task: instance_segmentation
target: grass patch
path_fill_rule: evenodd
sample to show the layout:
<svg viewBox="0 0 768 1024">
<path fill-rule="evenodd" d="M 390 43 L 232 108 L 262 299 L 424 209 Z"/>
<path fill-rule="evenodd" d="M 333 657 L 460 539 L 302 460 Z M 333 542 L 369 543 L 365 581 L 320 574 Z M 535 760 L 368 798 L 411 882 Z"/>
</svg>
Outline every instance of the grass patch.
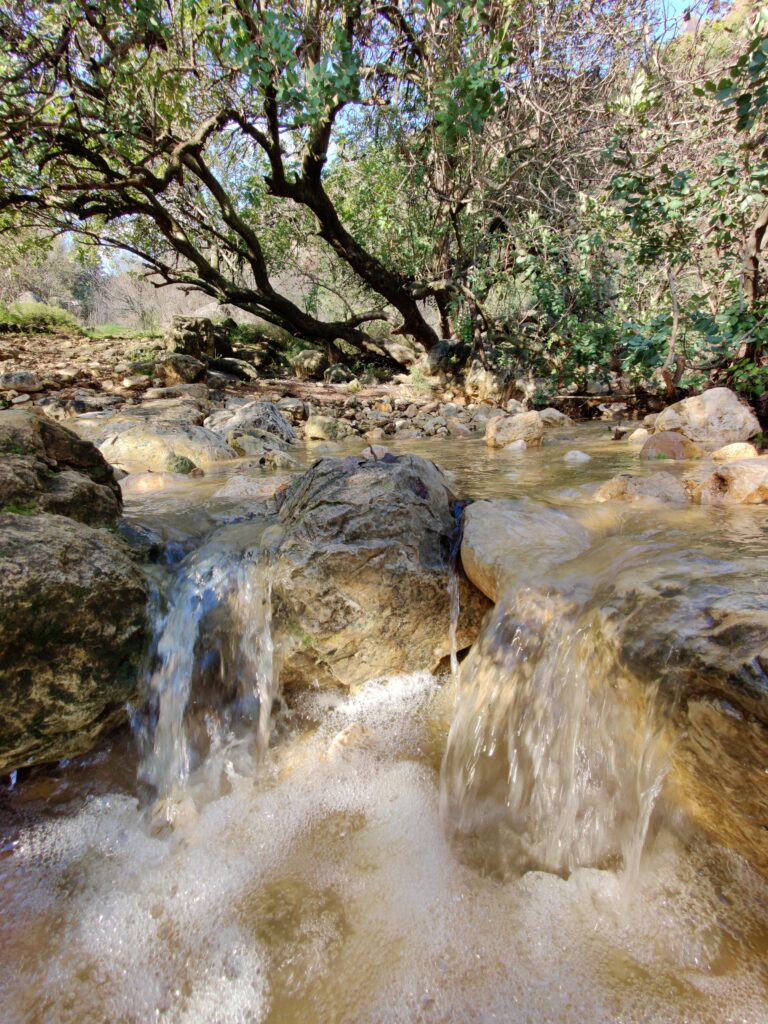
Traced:
<svg viewBox="0 0 768 1024">
<path fill-rule="evenodd" d="M 60 330 L 74 330 L 78 328 L 77 321 L 73 314 L 62 308 L 35 302 L 26 302 L 7 305 L 0 305 L 0 323 L 13 327 L 23 332 L 46 332 Z"/>
<path fill-rule="evenodd" d="M 84 333 L 93 340 L 99 340 L 113 338 L 118 338 L 133 339 L 151 337 L 162 337 L 162 331 L 156 328 L 145 329 L 128 327 L 117 323 L 107 323 L 88 328 Z"/>
<path fill-rule="evenodd" d="M 409 372 L 409 384 L 415 391 L 426 393 L 432 393 L 433 389 L 433 385 L 428 380 L 422 371 L 416 368 L 412 368 Z"/>
</svg>

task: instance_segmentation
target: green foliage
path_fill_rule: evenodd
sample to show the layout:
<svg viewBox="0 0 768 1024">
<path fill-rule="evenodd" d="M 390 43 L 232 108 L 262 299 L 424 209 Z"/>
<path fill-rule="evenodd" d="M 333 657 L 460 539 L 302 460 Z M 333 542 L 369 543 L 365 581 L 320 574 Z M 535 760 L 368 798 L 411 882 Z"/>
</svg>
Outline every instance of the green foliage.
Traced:
<svg viewBox="0 0 768 1024">
<path fill-rule="evenodd" d="M 46 332 L 67 330 L 72 331 L 77 329 L 77 322 L 75 317 L 69 312 L 61 308 L 37 302 L 22 302 L 6 306 L 0 305 L 0 322 L 17 328 L 21 332 Z"/>
<path fill-rule="evenodd" d="M 118 323 L 101 324 L 85 329 L 83 333 L 94 340 L 98 340 L 110 338 L 131 339 L 150 337 L 162 337 L 162 331 L 158 329 L 151 330 L 147 330 L 140 328 L 130 328 Z"/>
</svg>

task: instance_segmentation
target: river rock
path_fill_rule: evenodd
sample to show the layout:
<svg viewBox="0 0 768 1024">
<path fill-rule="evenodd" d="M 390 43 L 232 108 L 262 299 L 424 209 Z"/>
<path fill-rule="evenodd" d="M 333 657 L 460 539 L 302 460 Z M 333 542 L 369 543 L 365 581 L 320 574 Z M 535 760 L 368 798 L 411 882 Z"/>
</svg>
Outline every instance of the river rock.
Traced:
<svg viewBox="0 0 768 1024">
<path fill-rule="evenodd" d="M 695 544 L 688 549 L 659 552 L 649 559 L 639 551 L 640 563 L 627 566 L 615 574 L 612 596 L 604 608 L 620 645 L 622 660 L 652 691 L 674 733 L 671 780 L 677 799 L 685 806 L 693 819 L 719 842 L 732 846 L 768 877 L 768 787 L 764 778 L 768 759 L 768 700 L 766 696 L 766 672 L 768 668 L 768 597 L 764 584 L 768 567 L 764 549 L 757 549 L 750 573 L 741 564 L 702 556 Z"/>
<path fill-rule="evenodd" d="M 768 503 L 768 458 L 755 458 L 721 465 L 709 476 L 702 481 L 689 480 L 685 482 L 692 500 L 703 505 L 724 505 L 745 504 L 750 505 Z"/>
<path fill-rule="evenodd" d="M 129 472 L 174 470 L 177 457 L 187 459 L 197 467 L 204 467 L 214 463 L 234 458 L 236 454 L 220 435 L 201 426 L 179 423 L 149 423 L 137 425 L 106 438 L 98 447 L 110 464 L 119 466 Z"/>
<path fill-rule="evenodd" d="M 726 445 L 714 451 L 711 456 L 714 461 L 722 462 L 733 461 L 739 461 L 758 457 L 758 452 L 754 445 L 746 442 L 738 442 Z"/>
<path fill-rule="evenodd" d="M 234 430 L 257 430 L 273 435 L 279 440 L 292 444 L 298 440 L 295 430 L 275 404 L 267 401 L 248 401 L 242 404 L 216 411 L 203 422 L 206 428 L 224 437 Z"/>
<path fill-rule="evenodd" d="M 601 502 L 616 500 L 628 502 L 677 503 L 684 503 L 689 499 L 683 484 L 673 473 L 659 472 L 646 476 L 634 476 L 630 474 L 620 474 L 600 486 L 594 496 L 595 500 Z"/>
<path fill-rule="evenodd" d="M 488 422 L 485 435 L 486 444 L 491 447 L 503 448 L 515 441 L 522 440 L 530 447 L 541 445 L 544 434 L 544 425 L 539 413 L 535 411 L 508 416 L 504 415 L 491 418 Z"/>
<path fill-rule="evenodd" d="M 192 356 L 174 352 L 168 352 L 158 356 L 155 365 L 157 371 L 163 382 L 167 385 L 189 384 L 203 381 L 206 376 L 206 367 L 204 363 Z"/>
<path fill-rule="evenodd" d="M 634 445 L 644 445 L 651 435 L 649 430 L 643 427 L 635 429 L 632 433 L 630 433 L 627 439 L 628 443 Z"/>
<path fill-rule="evenodd" d="M 699 395 L 687 398 L 663 410 L 654 422 L 654 432 L 673 431 L 678 432 L 708 451 L 714 450 L 735 442 L 747 441 L 761 431 L 759 422 L 750 408 L 740 401 L 736 393 L 724 386 L 705 391 Z"/>
<path fill-rule="evenodd" d="M 473 359 L 466 371 L 464 389 L 467 396 L 475 401 L 499 404 L 505 399 L 512 385 L 513 374 L 509 367 L 486 367 L 479 359 Z"/>
<path fill-rule="evenodd" d="M 305 438 L 309 440 L 340 441 L 354 433 L 352 428 L 347 421 L 329 416 L 319 415 L 310 415 L 307 419 L 305 427 Z"/>
<path fill-rule="evenodd" d="M 591 461 L 591 457 L 588 453 L 578 450 L 570 450 L 564 454 L 564 461 L 574 464 L 582 464 Z"/>
<path fill-rule="evenodd" d="M 0 507 L 8 511 L 30 512 L 43 511 L 66 515 L 83 522 L 101 525 L 112 524 L 120 514 L 121 494 L 111 467 L 94 446 L 36 410 L 7 410 L 0 413 Z"/>
<path fill-rule="evenodd" d="M 443 473 L 432 463 L 415 455 L 395 456 L 386 454 L 380 458 L 350 456 L 345 459 L 323 458 L 294 483 L 279 513 L 279 541 L 275 546 L 274 621 L 286 647 L 281 677 L 286 685 L 313 683 L 355 685 L 375 677 L 433 667 L 449 652 L 449 618 L 448 574 L 450 554 L 455 535 L 455 498 Z M 459 649 L 467 647 L 475 637 L 489 602 L 461 575 L 459 579 L 461 606 L 458 634 Z"/>
<path fill-rule="evenodd" d="M 682 434 L 671 431 L 664 431 L 651 435 L 643 445 L 639 455 L 640 459 L 653 460 L 659 459 L 682 460 L 702 457 L 703 450 Z"/>
<path fill-rule="evenodd" d="M 323 352 L 311 349 L 305 349 L 296 354 L 289 362 L 297 378 L 301 380 L 320 379 L 328 366 L 328 359 Z"/>
<path fill-rule="evenodd" d="M 549 407 L 539 411 L 540 416 L 545 428 L 555 428 L 568 427 L 573 425 L 573 420 L 568 416 L 554 408 Z"/>
<path fill-rule="evenodd" d="M 574 517 L 561 510 L 543 507 L 527 501 L 484 500 L 474 502 L 466 508 L 463 518 L 463 533 L 461 547 L 461 559 L 464 570 L 473 584 L 495 603 L 507 588 L 541 578 L 549 569 L 576 556 L 591 544 L 591 532 Z"/>
<path fill-rule="evenodd" d="M 23 370 L 18 370 L 0 374 L 0 391 L 13 391 L 25 393 L 35 393 L 43 390 L 43 384 L 35 374 L 29 371 Z"/>
<path fill-rule="evenodd" d="M 172 321 L 166 333 L 164 340 L 164 347 L 168 352 L 177 353 L 198 359 L 215 356 L 215 336 L 213 323 L 210 319 L 203 317 L 175 316 Z"/>
<path fill-rule="evenodd" d="M 125 703 L 133 697 L 144 647 L 148 590 L 144 575 L 135 565 L 124 543 L 108 531 L 92 528 L 59 515 L 44 514 L 27 516 L 0 513 L 0 771 L 10 771 L 23 765 L 77 755 L 88 750 L 101 732 L 125 718 Z"/>
</svg>

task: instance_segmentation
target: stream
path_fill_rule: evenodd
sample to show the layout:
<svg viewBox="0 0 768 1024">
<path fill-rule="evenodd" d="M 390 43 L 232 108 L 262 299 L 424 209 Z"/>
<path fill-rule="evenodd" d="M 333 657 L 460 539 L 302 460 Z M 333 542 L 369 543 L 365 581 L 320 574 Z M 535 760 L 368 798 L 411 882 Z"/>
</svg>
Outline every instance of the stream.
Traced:
<svg viewBox="0 0 768 1024">
<path fill-rule="evenodd" d="M 351 693 L 313 687 L 285 700 L 276 677 L 270 629 L 269 562 L 245 562 L 201 541 L 216 525 L 236 524 L 248 502 L 214 497 L 237 463 L 167 491 L 132 496 L 125 508 L 128 523 L 157 532 L 169 543 L 172 566 L 154 568 L 160 602 L 146 707 L 132 708 L 133 735 L 118 733 L 89 756 L 21 774 L 0 800 L 0 1020 L 9 1024 L 128 1022 L 322 1024 L 764 1024 L 768 1017 L 768 883 L 744 859 L 689 817 L 669 782 L 675 741 L 649 711 L 656 689 L 665 685 L 655 661 L 675 665 L 674 642 L 660 651 L 631 640 L 651 679 L 640 695 L 617 651 L 615 620 L 643 619 L 643 593 L 684 593 L 689 601 L 768 601 L 768 509 L 595 505 L 593 488 L 619 472 L 655 472 L 601 423 L 559 432 L 547 446 L 518 455 L 487 449 L 482 440 L 438 438 L 387 443 L 391 451 L 424 454 L 448 472 L 458 496 L 514 500 L 528 530 L 516 571 L 470 654 L 459 663 L 456 651 L 440 676 L 424 672 L 371 682 Z M 194 648 L 204 616 L 220 605 L 229 624 L 210 633 L 231 696 L 210 693 L 190 725 L 186 709 L 198 665 Z M 568 556 L 551 565 L 542 554 L 564 516 L 573 527 Z M 321 454 L 349 454 L 365 446 L 357 442 L 297 449 L 304 468 Z M 562 456 L 575 447 L 591 455 L 589 463 L 569 463 Z"/>
</svg>

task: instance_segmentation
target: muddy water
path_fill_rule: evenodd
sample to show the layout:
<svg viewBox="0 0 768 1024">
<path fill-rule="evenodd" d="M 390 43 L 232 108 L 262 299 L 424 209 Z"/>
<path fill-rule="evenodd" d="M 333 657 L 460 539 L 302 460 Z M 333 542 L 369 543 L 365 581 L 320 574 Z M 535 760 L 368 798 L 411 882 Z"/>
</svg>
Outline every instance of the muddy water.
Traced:
<svg viewBox="0 0 768 1024">
<path fill-rule="evenodd" d="M 581 835 L 564 867 L 546 848 L 522 865 L 550 870 L 496 871 L 476 843 L 469 855 L 447 832 L 440 811 L 440 771 L 453 721 L 452 751 L 467 766 L 454 732 L 467 710 L 455 681 L 420 674 L 372 683 L 354 695 L 311 691 L 289 709 L 278 704 L 269 753 L 251 762 L 235 756 L 240 748 L 213 741 L 203 764 L 186 768 L 173 828 L 161 827 L 146 806 L 134 748 L 120 737 L 90 758 L 22 778 L 2 802 L 4 844 L 0 850 L 0 1020 L 12 1022 L 355 1022 L 561 1022 L 565 1024 L 680 1022 L 764 1024 L 768 1017 L 768 887 L 746 862 L 697 830 L 663 797 L 653 806 L 639 861 L 632 873 L 613 852 L 583 867 Z M 599 605 L 616 581 L 676 580 L 695 594 L 746 595 L 758 602 L 768 590 L 768 518 L 763 510 L 594 509 L 589 497 L 593 484 L 623 470 L 643 471 L 625 445 L 611 441 L 606 429 L 589 427 L 522 457 L 488 453 L 481 441 L 427 441 L 392 446 L 428 455 L 455 475 L 457 491 L 470 496 L 521 499 L 529 509 L 560 507 L 590 523 L 597 540 L 562 572 L 571 596 L 587 590 Z M 218 482 L 210 479 L 130 502 L 128 516 L 190 547 L 211 526 L 248 515 L 248 503 L 213 498 Z M 530 625 L 522 662 L 542 678 L 538 651 L 555 652 L 558 677 L 579 686 L 606 669 L 601 645 L 574 643 L 569 630 L 539 645 Z M 635 763 L 621 710 L 590 720 L 588 688 L 582 696 L 590 736 L 598 731 L 619 767 L 599 792 L 607 803 Z M 572 467 L 561 458 L 570 447 L 589 451 L 593 461 Z M 464 811 L 484 796 L 464 789 Z M 336 448 L 313 446 L 306 460 Z M 529 560 L 523 585 L 537 570 Z M 470 730 L 484 719 L 469 714 Z"/>
</svg>

